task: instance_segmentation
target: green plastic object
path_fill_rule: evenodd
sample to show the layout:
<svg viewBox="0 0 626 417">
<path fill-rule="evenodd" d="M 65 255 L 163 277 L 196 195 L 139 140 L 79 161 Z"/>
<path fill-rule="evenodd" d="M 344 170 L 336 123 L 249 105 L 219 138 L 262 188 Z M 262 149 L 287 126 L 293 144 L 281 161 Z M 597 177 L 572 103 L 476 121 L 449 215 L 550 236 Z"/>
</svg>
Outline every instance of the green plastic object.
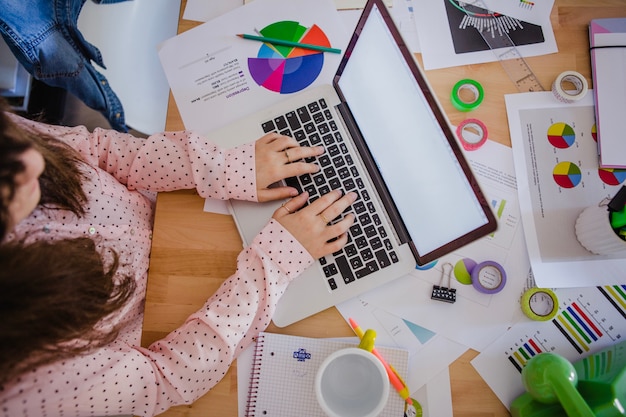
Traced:
<svg viewBox="0 0 626 417">
<path fill-rule="evenodd" d="M 511 404 L 510 410 L 512 417 L 614 417 L 626 415 L 626 342 L 622 342 L 578 361 L 572 364 L 561 356 L 553 353 L 541 353 L 530 359 L 522 371 L 522 380 L 527 392 L 516 398 Z"/>
<path fill-rule="evenodd" d="M 625 208 L 620 211 L 612 212 L 610 212 L 610 219 L 611 227 L 615 229 L 619 229 L 625 226 L 626 226 L 626 208 Z"/>
</svg>

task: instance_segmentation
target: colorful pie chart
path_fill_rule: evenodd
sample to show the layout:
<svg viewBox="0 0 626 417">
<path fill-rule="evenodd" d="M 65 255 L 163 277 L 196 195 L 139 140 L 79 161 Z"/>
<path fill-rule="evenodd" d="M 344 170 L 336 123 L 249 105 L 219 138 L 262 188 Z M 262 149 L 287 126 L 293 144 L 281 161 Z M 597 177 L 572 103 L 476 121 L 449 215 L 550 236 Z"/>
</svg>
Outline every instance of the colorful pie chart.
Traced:
<svg viewBox="0 0 626 417">
<path fill-rule="evenodd" d="M 580 168 L 575 164 L 571 162 L 560 162 L 554 167 L 553 172 L 553 176 L 554 180 L 560 187 L 569 189 L 577 186 L 582 180 L 582 176 Z"/>
<path fill-rule="evenodd" d="M 599 168 L 598 173 L 600 178 L 604 183 L 608 185 L 615 186 L 622 184 L 626 179 L 626 170 L 618 169 L 611 169 Z"/>
<path fill-rule="evenodd" d="M 311 85 L 318 77 L 323 67 L 324 61 L 324 52 L 295 47 L 275 45 L 263 42 L 256 57 L 248 59 L 248 67 L 251 75 L 255 82 L 268 90 L 282 94 L 295 93 Z M 265 37 L 321 46 L 330 47 L 330 43 L 324 32 L 316 24 L 308 28 L 294 21 L 281 21 L 269 25 L 260 30 L 260 34 Z"/>
<path fill-rule="evenodd" d="M 575 133 L 572 127 L 565 123 L 560 122 L 554 124 L 549 127 L 547 134 L 549 142 L 555 147 L 560 149 L 564 149 L 568 148 L 574 144 L 576 137 Z"/>
</svg>

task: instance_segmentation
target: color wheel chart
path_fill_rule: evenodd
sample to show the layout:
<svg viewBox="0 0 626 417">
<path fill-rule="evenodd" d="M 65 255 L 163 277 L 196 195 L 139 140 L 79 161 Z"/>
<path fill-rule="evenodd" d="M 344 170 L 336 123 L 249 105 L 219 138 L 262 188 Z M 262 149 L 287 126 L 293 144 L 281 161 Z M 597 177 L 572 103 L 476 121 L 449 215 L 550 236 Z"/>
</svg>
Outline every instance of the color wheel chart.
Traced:
<svg viewBox="0 0 626 417">
<path fill-rule="evenodd" d="M 323 67 L 324 61 L 324 52 L 295 47 L 275 45 L 263 42 L 256 57 L 248 59 L 248 66 L 251 76 L 257 84 L 268 90 L 282 94 L 294 93 L 302 90 L 312 84 L 318 77 Z M 281 21 L 270 24 L 258 32 L 265 37 L 321 46 L 330 47 L 331 45 L 326 35 L 319 26 L 313 25 L 308 28 L 295 21 Z"/>
<path fill-rule="evenodd" d="M 555 147 L 560 149 L 564 149 L 568 148 L 574 144 L 576 137 L 575 131 L 571 126 L 567 124 L 562 122 L 558 122 L 550 126 L 548 130 L 547 135 L 549 142 Z"/>
<path fill-rule="evenodd" d="M 558 186 L 569 189 L 569 188 L 573 188 L 580 184 L 582 177 L 582 173 L 580 168 L 575 163 L 567 161 L 563 161 L 565 162 L 560 162 L 554 167 L 553 172 L 553 177 Z"/>
</svg>

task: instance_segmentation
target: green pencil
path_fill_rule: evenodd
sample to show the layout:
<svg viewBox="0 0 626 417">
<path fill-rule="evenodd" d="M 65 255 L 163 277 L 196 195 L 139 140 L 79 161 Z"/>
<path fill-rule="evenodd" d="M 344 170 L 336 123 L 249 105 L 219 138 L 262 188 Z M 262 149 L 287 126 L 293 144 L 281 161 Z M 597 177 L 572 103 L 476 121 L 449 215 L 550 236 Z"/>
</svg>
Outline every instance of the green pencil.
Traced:
<svg viewBox="0 0 626 417">
<path fill-rule="evenodd" d="M 341 53 L 340 49 L 310 44 L 306 44 L 293 41 L 271 38 L 246 34 L 238 34 L 236 35 L 244 39 L 254 40 L 277 45 L 295 47 L 313 50 L 325 52 L 336 53 Z"/>
</svg>

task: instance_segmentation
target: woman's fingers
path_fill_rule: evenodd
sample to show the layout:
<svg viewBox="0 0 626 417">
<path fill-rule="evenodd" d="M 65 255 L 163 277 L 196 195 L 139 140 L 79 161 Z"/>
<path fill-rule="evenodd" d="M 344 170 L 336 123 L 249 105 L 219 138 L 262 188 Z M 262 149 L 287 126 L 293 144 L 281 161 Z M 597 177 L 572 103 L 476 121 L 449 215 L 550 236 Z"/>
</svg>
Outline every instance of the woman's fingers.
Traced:
<svg viewBox="0 0 626 417">
<path fill-rule="evenodd" d="M 275 133 L 269 133 L 257 140 L 255 148 L 256 153 L 255 160 L 256 165 L 257 197 L 258 201 L 262 202 L 287 198 L 294 196 L 298 192 L 294 187 L 276 186 L 278 182 L 286 178 L 297 177 L 306 174 L 311 174 L 319 172 L 320 168 L 315 162 L 307 162 L 324 153 L 324 148 L 320 146 L 308 147 L 299 146 L 295 139 Z"/>
<path fill-rule="evenodd" d="M 305 158 L 317 156 L 323 153 L 324 149 L 322 146 L 315 146 L 311 147 L 305 146 L 300 146 L 294 138 L 276 133 L 270 133 L 261 138 L 262 143 L 268 144 L 273 151 L 284 157 L 284 163 L 287 164 L 297 162 Z"/>
<path fill-rule="evenodd" d="M 341 190 L 333 190 L 302 209 L 309 195 L 303 193 L 284 203 L 280 208 L 275 211 L 274 218 L 286 228 L 308 251 L 316 259 L 328 254 L 335 252 L 345 245 L 347 238 L 346 232 L 353 223 L 355 218 L 352 214 L 348 214 L 342 219 L 330 224 L 336 218 L 349 206 L 356 200 L 356 193 L 349 193 L 342 196 Z"/>
<path fill-rule="evenodd" d="M 320 155 L 324 153 L 324 148 L 321 146 L 307 147 L 309 146 L 297 146 L 284 149 L 285 156 L 289 156 L 288 163 L 294 165 L 301 164 L 312 165 L 308 163 L 302 161 L 306 158 L 315 157 Z"/>
<path fill-rule="evenodd" d="M 336 218 L 348 207 L 356 200 L 357 194 L 353 192 L 348 193 L 344 195 L 341 190 L 333 190 L 315 201 L 311 205 L 312 210 L 316 211 L 318 216 L 326 223 L 330 223 Z"/>
<path fill-rule="evenodd" d="M 281 205 L 274 213 L 273 218 L 277 219 L 277 220 L 287 215 L 293 214 L 302 208 L 306 204 L 308 197 L 308 192 L 304 192 L 281 204 Z"/>
</svg>

